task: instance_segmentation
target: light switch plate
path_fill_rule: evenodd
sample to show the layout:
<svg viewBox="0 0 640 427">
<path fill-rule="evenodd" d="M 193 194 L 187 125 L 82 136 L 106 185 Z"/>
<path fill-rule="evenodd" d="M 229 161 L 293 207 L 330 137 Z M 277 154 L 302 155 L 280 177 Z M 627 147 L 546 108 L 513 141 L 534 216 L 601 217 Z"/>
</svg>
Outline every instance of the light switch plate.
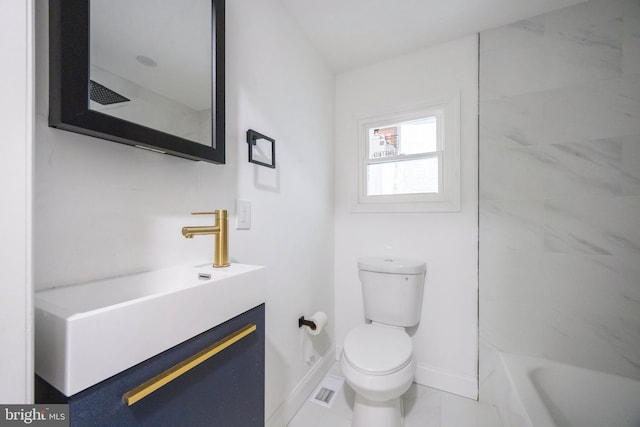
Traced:
<svg viewBox="0 0 640 427">
<path fill-rule="evenodd" d="M 251 228 L 251 202 L 247 200 L 237 199 L 236 202 L 236 230 L 247 230 Z"/>
</svg>

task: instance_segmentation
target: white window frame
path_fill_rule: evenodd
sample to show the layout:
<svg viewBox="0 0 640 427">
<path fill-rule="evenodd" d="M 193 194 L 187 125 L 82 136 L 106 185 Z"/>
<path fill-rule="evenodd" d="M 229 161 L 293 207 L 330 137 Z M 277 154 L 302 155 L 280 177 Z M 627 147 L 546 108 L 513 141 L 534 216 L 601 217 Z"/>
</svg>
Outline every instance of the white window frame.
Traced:
<svg viewBox="0 0 640 427">
<path fill-rule="evenodd" d="M 460 211 L 460 93 L 451 96 L 434 99 L 416 106 L 398 111 L 391 110 L 379 115 L 362 119 L 358 123 L 358 180 L 357 195 L 352 211 L 356 212 L 453 212 Z M 438 178 L 439 191 L 435 193 L 426 193 L 387 195 L 367 195 L 367 166 L 378 161 L 369 159 L 369 129 L 380 128 L 402 122 L 435 116 L 437 121 L 437 152 L 416 155 L 405 155 L 399 161 L 420 158 L 436 157 L 439 159 Z"/>
</svg>

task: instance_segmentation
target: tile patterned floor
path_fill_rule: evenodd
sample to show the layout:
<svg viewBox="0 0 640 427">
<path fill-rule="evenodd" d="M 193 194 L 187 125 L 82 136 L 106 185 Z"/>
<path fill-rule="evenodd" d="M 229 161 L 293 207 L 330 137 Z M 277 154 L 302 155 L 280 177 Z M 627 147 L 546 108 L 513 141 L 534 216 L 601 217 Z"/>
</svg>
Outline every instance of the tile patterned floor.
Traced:
<svg viewBox="0 0 640 427">
<path fill-rule="evenodd" d="M 403 402 L 405 414 L 405 422 L 404 427 L 502 427 L 496 408 L 482 403 L 419 385 L 414 383 L 409 390 L 403 397 Z M 288 427 L 350 427 L 351 423 L 354 393 L 345 381 L 343 389 L 337 396 L 332 408 L 326 408 L 307 400 L 303 406 L 288 425 Z M 336 375 L 341 375 L 339 365 L 335 364 L 330 372 Z"/>
</svg>

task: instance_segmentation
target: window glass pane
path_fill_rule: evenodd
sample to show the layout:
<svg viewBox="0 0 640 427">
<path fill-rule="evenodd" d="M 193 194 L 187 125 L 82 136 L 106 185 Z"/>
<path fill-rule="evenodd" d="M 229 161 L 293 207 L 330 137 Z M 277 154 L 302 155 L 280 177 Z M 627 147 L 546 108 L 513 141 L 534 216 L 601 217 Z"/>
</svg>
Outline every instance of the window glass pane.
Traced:
<svg viewBox="0 0 640 427">
<path fill-rule="evenodd" d="M 386 195 L 408 194 L 429 193 L 438 193 L 439 189 L 439 157 L 435 156 L 421 159 L 371 164 L 367 166 L 367 196 Z"/>
<path fill-rule="evenodd" d="M 431 116 L 409 121 L 406 121 L 383 127 L 373 127 L 368 129 L 368 137 L 369 159 L 377 159 L 399 155 L 417 154 L 435 152 L 437 149 L 437 120 L 435 116 Z"/>
</svg>

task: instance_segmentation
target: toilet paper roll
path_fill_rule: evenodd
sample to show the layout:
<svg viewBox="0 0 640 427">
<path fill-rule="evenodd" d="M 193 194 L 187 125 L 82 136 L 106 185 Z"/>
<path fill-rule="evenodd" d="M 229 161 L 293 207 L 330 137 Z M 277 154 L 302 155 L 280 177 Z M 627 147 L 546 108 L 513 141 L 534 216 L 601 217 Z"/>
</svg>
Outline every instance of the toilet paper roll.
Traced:
<svg viewBox="0 0 640 427">
<path fill-rule="evenodd" d="M 316 312 L 311 316 L 304 319 L 314 322 L 316 326 L 316 330 L 312 330 L 309 326 L 303 326 L 306 331 L 311 335 L 317 335 L 323 330 L 327 323 L 328 319 L 326 313 L 322 312 Z"/>
</svg>

